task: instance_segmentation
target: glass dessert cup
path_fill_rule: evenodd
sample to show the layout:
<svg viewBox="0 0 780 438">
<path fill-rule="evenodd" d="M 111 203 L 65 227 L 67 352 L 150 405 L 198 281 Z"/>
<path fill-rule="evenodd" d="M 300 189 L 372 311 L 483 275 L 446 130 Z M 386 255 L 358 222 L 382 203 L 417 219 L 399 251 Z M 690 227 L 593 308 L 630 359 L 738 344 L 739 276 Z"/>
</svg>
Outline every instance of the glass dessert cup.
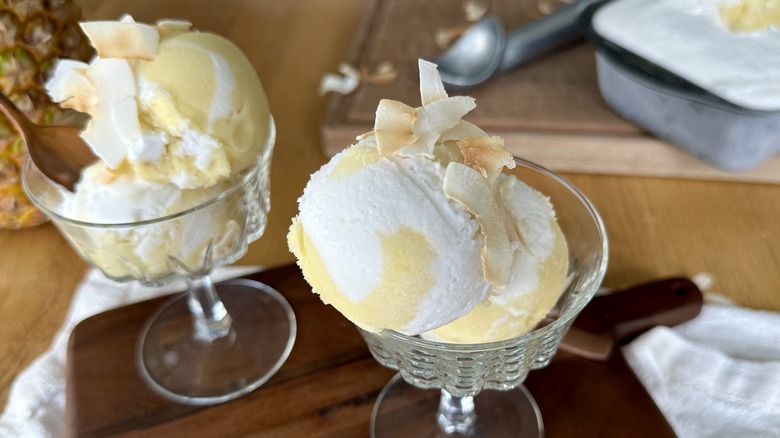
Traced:
<svg viewBox="0 0 780 438">
<path fill-rule="evenodd" d="M 516 159 L 517 167 L 508 172 L 550 198 L 569 248 L 569 270 L 566 288 L 543 324 L 529 333 L 513 339 L 481 344 L 455 344 L 434 342 L 388 330 L 372 333 L 359 329 L 375 359 L 384 366 L 401 371 L 383 388 L 374 406 L 371 419 L 371 437 L 449 436 L 543 436 L 544 429 L 540 412 L 533 398 L 522 384 L 529 371 L 547 366 L 555 354 L 564 334 L 575 318 L 596 292 L 606 272 L 608 251 L 605 228 L 598 214 L 587 198 L 568 182 L 554 173 L 527 161 Z"/>
<path fill-rule="evenodd" d="M 110 278 L 119 281 L 137 281 L 147 286 L 159 286 L 183 278 L 187 281 L 187 291 L 172 298 L 157 310 L 144 325 L 137 344 L 136 357 L 139 373 L 151 389 L 169 399 L 186 404 L 205 405 L 221 403 L 241 396 L 259 387 L 279 369 L 290 353 L 296 334 L 296 321 L 290 305 L 277 291 L 259 282 L 239 278 L 214 285 L 210 275 L 217 266 L 233 263 L 245 254 L 249 244 L 263 235 L 270 206 L 269 169 L 274 140 L 272 121 L 272 132 L 263 154 L 254 165 L 209 195 L 194 207 L 165 217 L 133 223 L 109 224 L 89 223 L 62 216 L 57 210 L 65 194 L 64 189 L 49 180 L 28 159 L 23 170 L 23 185 L 29 198 L 51 218 L 62 234 L 80 255 Z"/>
</svg>

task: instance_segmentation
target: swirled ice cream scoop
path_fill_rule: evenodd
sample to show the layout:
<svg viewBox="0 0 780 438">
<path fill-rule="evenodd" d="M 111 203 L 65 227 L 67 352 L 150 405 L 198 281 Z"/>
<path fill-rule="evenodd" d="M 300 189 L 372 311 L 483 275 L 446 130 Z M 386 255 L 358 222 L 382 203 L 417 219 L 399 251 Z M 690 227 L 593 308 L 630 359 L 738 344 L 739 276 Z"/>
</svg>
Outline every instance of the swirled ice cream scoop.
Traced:
<svg viewBox="0 0 780 438">
<path fill-rule="evenodd" d="M 46 87 L 53 100 L 68 108 L 87 113 L 91 118 L 81 135 L 100 160 L 85 169 L 72 194 L 63 191 L 60 205 L 52 209 L 68 219 L 99 224 L 128 224 L 162 218 L 201 205 L 234 184 L 243 171 L 253 166 L 270 152 L 273 124 L 264 90 L 253 66 L 236 45 L 221 36 L 190 30 L 190 23 L 183 21 L 162 21 L 154 25 L 139 23 L 127 16 L 118 21 L 85 22 L 80 24 L 98 54 L 89 63 L 67 60 L 59 61 Z M 198 267 L 209 244 L 217 257 L 231 252 L 232 238 L 239 232 L 240 208 L 225 205 L 187 223 L 184 219 L 120 232 L 109 229 L 95 229 L 84 235 L 82 253 L 87 246 L 96 248 L 86 257 L 115 277 L 135 276 L 138 272 L 152 270 L 151 276 L 165 276 L 171 268 L 169 258 L 174 255 L 189 266 Z"/>
<path fill-rule="evenodd" d="M 520 314 L 524 305 L 534 309 L 518 324 L 488 314 L 484 324 L 499 324 L 510 329 L 482 333 L 491 340 L 515 336 L 531 329 L 548 312 L 562 290 L 568 263 L 565 241 L 557 227 L 553 210 L 546 198 L 512 176 L 501 175 L 502 168 L 516 165 L 499 137 L 489 137 L 481 129 L 460 119 L 476 106 L 472 98 L 460 96 L 448 97 L 434 65 L 420 60 L 421 107 L 413 108 L 391 99 L 379 102 L 374 130 L 337 155 L 312 176 L 299 201 L 299 213 L 288 232 L 288 244 L 312 289 L 357 325 L 368 331 L 391 329 L 409 335 L 421 334 L 442 327 L 493 301 L 494 308 L 505 307 L 510 316 Z M 480 324 L 468 324 L 432 335 L 449 342 L 471 342 L 473 337 L 460 332 L 483 331 Z M 522 304 L 514 299 L 523 296 Z"/>
<path fill-rule="evenodd" d="M 89 63 L 61 59 L 46 87 L 52 98 L 63 106 L 87 113 L 91 118 L 82 136 L 101 160 L 101 164 L 115 174 L 128 174 L 137 179 L 175 185 L 183 189 L 210 187 L 252 165 L 265 146 L 270 130 L 268 103 L 262 86 L 250 62 L 233 43 L 215 34 L 190 31 L 188 22 L 165 21 L 153 26 L 135 22 L 128 16 L 119 21 L 91 22 L 81 23 L 98 55 Z"/>
</svg>

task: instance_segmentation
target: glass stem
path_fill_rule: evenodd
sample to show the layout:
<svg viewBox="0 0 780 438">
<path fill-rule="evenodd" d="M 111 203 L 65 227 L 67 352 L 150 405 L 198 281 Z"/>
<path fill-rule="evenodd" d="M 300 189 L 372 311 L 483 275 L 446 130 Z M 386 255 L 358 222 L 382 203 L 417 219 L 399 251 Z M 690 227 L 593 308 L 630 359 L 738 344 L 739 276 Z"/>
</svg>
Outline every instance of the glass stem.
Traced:
<svg viewBox="0 0 780 438">
<path fill-rule="evenodd" d="M 437 418 L 438 424 L 444 432 L 449 434 L 456 433 L 467 436 L 473 436 L 476 417 L 474 402 L 473 397 L 469 396 L 463 397 L 457 397 L 453 396 L 442 388 Z"/>
<path fill-rule="evenodd" d="M 188 287 L 188 295 L 187 300 L 193 319 L 195 334 L 195 338 L 205 342 L 209 342 L 227 336 L 230 332 L 232 320 L 218 296 L 211 277 L 207 274 L 187 277 Z"/>
</svg>

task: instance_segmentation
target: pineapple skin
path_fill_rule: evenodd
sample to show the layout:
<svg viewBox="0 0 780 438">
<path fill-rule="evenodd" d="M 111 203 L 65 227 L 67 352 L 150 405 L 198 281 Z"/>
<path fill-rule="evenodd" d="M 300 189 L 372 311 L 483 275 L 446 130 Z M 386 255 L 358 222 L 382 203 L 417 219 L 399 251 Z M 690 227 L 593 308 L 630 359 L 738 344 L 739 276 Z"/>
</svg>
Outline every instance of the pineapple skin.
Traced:
<svg viewBox="0 0 780 438">
<path fill-rule="evenodd" d="M 0 91 L 11 99 L 35 123 L 45 125 L 82 122 L 83 118 L 73 117 L 72 111 L 62 109 L 48 98 L 44 86 L 58 57 L 88 61 L 95 53 L 78 25 L 81 13 L 75 0 L 0 0 Z M 33 206 L 25 195 L 21 186 L 21 167 L 26 155 L 26 147 L 23 140 L 4 116 L 0 113 L 0 229 L 17 229 L 35 226 L 46 221 L 47 217 Z"/>
</svg>

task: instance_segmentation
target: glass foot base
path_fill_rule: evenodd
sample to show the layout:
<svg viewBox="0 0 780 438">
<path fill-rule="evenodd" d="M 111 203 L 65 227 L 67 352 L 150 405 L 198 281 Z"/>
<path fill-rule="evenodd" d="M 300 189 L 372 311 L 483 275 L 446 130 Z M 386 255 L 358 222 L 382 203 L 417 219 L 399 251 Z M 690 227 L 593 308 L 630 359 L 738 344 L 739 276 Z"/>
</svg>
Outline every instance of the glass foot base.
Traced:
<svg viewBox="0 0 780 438">
<path fill-rule="evenodd" d="M 136 354 L 136 359 L 141 376 L 155 392 L 169 399 L 186 404 L 205 405 L 217 404 L 242 396 L 263 384 L 280 368 L 292 349 L 296 334 L 295 316 L 289 304 L 276 290 L 259 282 L 243 279 L 236 279 L 216 284 L 217 293 L 233 321 L 230 332 L 227 336 L 208 342 L 195 338 L 192 319 L 185 293 L 164 304 L 146 323 L 140 337 Z"/>
<path fill-rule="evenodd" d="M 485 437 L 542 437 L 544 433 L 542 419 L 537 405 L 530 393 L 522 385 L 510 391 L 483 391 L 474 397 L 476 416 L 475 426 L 472 434 L 464 435 L 456 433 L 448 434 L 441 430 L 437 421 L 437 415 L 441 392 L 435 389 L 425 390 L 407 384 L 398 373 L 394 376 L 381 392 L 374 406 L 371 419 L 371 436 L 376 438 L 393 437 L 445 437 L 449 438 L 462 436 Z"/>
</svg>

